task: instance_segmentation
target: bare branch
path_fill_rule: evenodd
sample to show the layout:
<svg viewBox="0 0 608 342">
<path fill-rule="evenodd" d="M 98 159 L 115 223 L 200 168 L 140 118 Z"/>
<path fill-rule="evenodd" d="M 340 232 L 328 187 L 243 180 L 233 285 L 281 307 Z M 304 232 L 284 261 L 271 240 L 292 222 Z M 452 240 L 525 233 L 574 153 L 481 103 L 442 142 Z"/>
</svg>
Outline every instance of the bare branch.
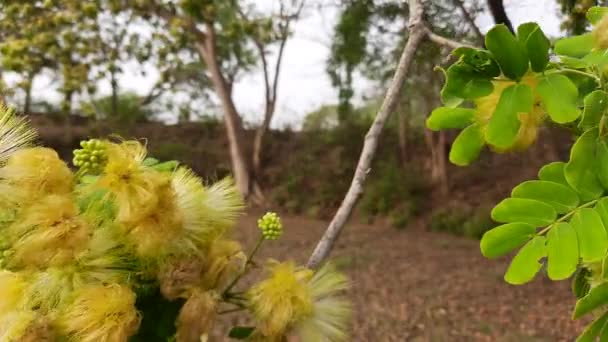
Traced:
<svg viewBox="0 0 608 342">
<path fill-rule="evenodd" d="M 429 40 L 430 40 L 439 45 L 441 45 L 454 49 L 461 47 L 472 47 L 474 46 L 468 44 L 455 41 L 444 37 L 434 33 L 430 29 L 426 28 L 426 34 Z"/>
<path fill-rule="evenodd" d="M 308 268 L 316 268 L 328 257 L 347 220 L 350 216 L 355 205 L 362 193 L 367 176 L 371 170 L 370 167 L 377 148 L 380 135 L 389 116 L 395 109 L 399 99 L 402 88 L 407 76 L 418 46 L 428 33 L 422 19 L 423 9 L 418 0 L 409 0 L 410 13 L 409 26 L 410 33 L 408 41 L 404 49 L 395 73 L 383 102 L 365 138 L 363 149 L 350 187 L 338 210 L 308 261 Z"/>
<path fill-rule="evenodd" d="M 455 3 L 457 7 L 459 7 L 463 14 L 465 19 L 469 24 L 475 33 L 479 41 L 480 45 L 484 45 L 485 38 L 483 34 L 475 22 L 473 18 L 470 13 L 466 9 L 462 0 L 454 0 Z"/>
</svg>

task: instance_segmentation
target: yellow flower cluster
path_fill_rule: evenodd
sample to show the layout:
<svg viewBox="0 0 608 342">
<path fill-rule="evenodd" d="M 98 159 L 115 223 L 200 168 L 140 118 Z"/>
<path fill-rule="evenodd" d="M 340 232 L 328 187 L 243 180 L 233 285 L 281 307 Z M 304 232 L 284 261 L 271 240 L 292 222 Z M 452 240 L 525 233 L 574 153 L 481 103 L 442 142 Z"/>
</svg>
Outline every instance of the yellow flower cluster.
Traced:
<svg viewBox="0 0 608 342">
<path fill-rule="evenodd" d="M 247 294 L 230 292 L 252 263 L 237 242 L 228 238 L 228 233 L 243 208 L 243 202 L 231 179 L 225 179 L 208 186 L 186 167 L 168 168 L 166 163 L 146 158 L 146 147 L 138 141 L 93 140 L 86 143 L 76 159 L 79 169 L 75 174 L 54 150 L 42 147 L 30 147 L 34 134 L 23 121 L 15 119 L 10 112 L 0 110 L 0 147 L 5 153 L 0 155 L 0 257 L 0 341 L 125 342 L 137 334 L 148 313 L 138 311 L 140 295 L 145 300 L 151 287 L 157 289 L 165 301 L 184 300 L 175 320 L 177 341 L 200 341 L 206 338 L 221 306 L 227 303 L 251 310 L 259 324 L 249 340 L 278 341 L 290 334 L 298 334 L 305 341 L 345 341 L 350 308 L 342 295 L 348 284 L 346 278 L 329 266 L 316 271 L 298 268 L 290 263 L 271 265 L 269 278 L 256 285 Z M 265 217 L 274 238 L 281 229 L 279 216 Z"/>
<path fill-rule="evenodd" d="M 346 333 L 351 312 L 350 303 L 341 295 L 348 287 L 347 277 L 336 271 L 329 263 L 315 272 L 309 269 L 296 267 L 292 262 L 282 263 L 271 262 L 269 269 L 270 276 L 253 287 L 248 293 L 253 314 L 259 323 L 252 338 L 261 341 L 283 341 L 286 335 L 297 334 L 301 341 L 323 341 L 336 342 L 345 341 L 349 338 Z"/>
<path fill-rule="evenodd" d="M 51 340 L 125 342 L 138 331 L 141 315 L 135 306 L 139 282 L 158 282 L 164 289 L 179 278 L 163 278 L 163 270 L 174 270 L 188 260 L 199 266 L 194 275 L 179 284 L 173 298 L 180 297 L 188 300 L 181 315 L 183 321 L 193 320 L 192 312 L 215 312 L 218 296 L 229 282 L 242 272 L 246 260 L 239 244 L 226 238 L 227 231 L 243 208 L 243 203 L 230 178 L 207 187 L 190 169 L 181 167 L 171 172 L 160 171 L 145 162 L 146 148 L 137 141 L 112 142 L 96 139 L 94 148 L 104 152 L 104 166 L 97 175 L 74 174 L 52 149 L 28 146 L 35 135 L 23 122 L 12 117 L 12 112 L 0 111 L 0 147 L 5 153 L 0 156 L 0 187 L 3 191 L 0 204 L 0 341 Z M 181 330 L 192 332 L 191 321 L 189 327 Z M 208 325 L 200 324 L 201 329 L 208 329 Z"/>
</svg>

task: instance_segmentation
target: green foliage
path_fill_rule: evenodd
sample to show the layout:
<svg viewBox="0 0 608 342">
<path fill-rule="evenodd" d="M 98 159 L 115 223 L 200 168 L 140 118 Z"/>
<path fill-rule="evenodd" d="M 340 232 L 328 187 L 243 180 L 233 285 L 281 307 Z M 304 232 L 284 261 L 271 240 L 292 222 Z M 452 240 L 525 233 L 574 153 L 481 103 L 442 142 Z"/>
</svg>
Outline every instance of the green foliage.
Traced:
<svg viewBox="0 0 608 342">
<path fill-rule="evenodd" d="M 452 234 L 476 239 L 480 239 L 492 226 L 492 222 L 489 215 L 487 208 L 470 209 L 462 208 L 446 208 L 434 212 L 430 220 L 430 231 L 445 232 Z"/>
<path fill-rule="evenodd" d="M 555 62 L 548 63 L 551 46 L 537 24 L 529 23 L 519 26 L 516 38 L 503 26 L 497 26 L 488 32 L 486 43 L 489 54 L 486 59 L 496 59 L 503 74 L 489 77 L 478 69 L 468 67 L 473 76 L 448 71 L 455 67 L 466 68 L 471 62 L 459 50 L 453 52 L 460 59 L 448 69 L 446 83 L 442 94 L 448 108 L 442 107 L 435 110 L 426 124 L 431 129 L 464 128 L 469 120 L 480 126 L 480 138 L 497 152 L 520 150 L 534 142 L 539 125 L 545 120 L 571 128 L 578 137 L 571 149 L 569 161 L 548 163 L 538 171 L 538 180 L 525 181 L 514 188 L 510 197 L 497 204 L 492 211 L 492 219 L 503 224 L 488 231 L 483 236 L 480 243 L 482 254 L 489 258 L 501 256 L 519 248 L 505 274 L 505 281 L 518 285 L 531 281 L 541 269 L 545 268 L 550 279 L 561 280 L 573 277 L 573 291 L 578 299 L 573 315 L 577 319 L 591 312 L 603 313 L 583 333 L 577 341 L 591 341 L 598 337 L 602 340 L 608 336 L 608 314 L 604 312 L 608 299 L 608 145 L 607 136 L 608 96 L 607 71 L 608 37 L 606 26 L 608 19 L 608 8 L 590 7 L 586 17 L 594 27 L 592 32 L 558 40 L 552 50 L 558 57 Z M 477 85 L 486 80 L 495 86 L 491 94 L 473 98 L 474 109 L 462 91 L 446 91 L 450 84 L 465 84 L 474 78 Z M 458 156 L 471 156 L 457 140 L 451 150 Z M 452 158 L 459 165 L 471 162 L 472 158 Z M 472 150 L 483 144 L 475 141 L 465 144 Z M 453 105 L 465 104 L 461 109 Z"/>
<path fill-rule="evenodd" d="M 117 123 L 131 125 L 136 123 L 140 123 L 148 121 L 154 118 L 155 113 L 143 106 L 141 102 L 142 100 L 140 96 L 132 92 L 128 92 L 123 94 L 119 94 L 116 100 L 116 108 L 113 108 L 113 97 L 110 95 L 81 105 L 83 112 L 98 119 L 108 120 Z"/>
</svg>

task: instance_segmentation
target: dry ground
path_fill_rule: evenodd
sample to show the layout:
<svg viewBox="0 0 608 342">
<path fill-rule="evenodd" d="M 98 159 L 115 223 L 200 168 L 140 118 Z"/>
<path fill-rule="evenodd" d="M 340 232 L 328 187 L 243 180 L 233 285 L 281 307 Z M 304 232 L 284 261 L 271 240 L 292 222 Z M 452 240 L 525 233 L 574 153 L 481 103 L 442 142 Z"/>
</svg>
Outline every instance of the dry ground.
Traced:
<svg viewBox="0 0 608 342">
<path fill-rule="evenodd" d="M 351 222 L 342 236 L 333 255 L 334 260 L 353 280 L 351 295 L 355 305 L 355 317 L 352 341 L 572 341 L 585 324 L 569 320 L 574 299 L 569 290 L 569 281 L 553 283 L 542 276 L 530 284 L 516 287 L 505 284 L 501 277 L 508 264 L 508 258 L 491 261 L 484 259 L 480 254 L 477 241 L 442 234 L 426 232 L 422 224 L 400 231 L 382 224 L 368 225 Z M 280 241 L 266 244 L 261 256 L 294 257 L 300 262 L 304 262 L 327 223 L 326 222 L 296 217 L 284 217 L 286 233 Z M 256 233 L 255 223 L 256 214 L 250 214 L 241 219 L 236 235 L 250 247 Z"/>
</svg>

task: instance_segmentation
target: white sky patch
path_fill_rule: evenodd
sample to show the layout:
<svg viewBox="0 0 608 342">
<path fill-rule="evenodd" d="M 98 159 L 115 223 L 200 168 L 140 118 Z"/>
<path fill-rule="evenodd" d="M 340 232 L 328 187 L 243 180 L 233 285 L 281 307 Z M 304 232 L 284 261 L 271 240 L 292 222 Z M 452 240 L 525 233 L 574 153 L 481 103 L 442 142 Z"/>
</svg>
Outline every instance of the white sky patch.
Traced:
<svg viewBox="0 0 608 342">
<path fill-rule="evenodd" d="M 326 62 L 329 55 L 334 26 L 339 14 L 336 6 L 327 6 L 321 10 L 309 9 L 293 27 L 294 34 L 289 40 L 285 49 L 278 93 L 278 104 L 272 127 L 299 126 L 305 115 L 323 105 L 337 102 L 337 92 L 332 86 L 326 71 Z M 560 36 L 558 12 L 559 8 L 554 0 L 505 0 L 506 10 L 514 26 L 531 21 L 538 22 L 547 35 L 554 37 Z M 247 122 L 256 123 L 260 121 L 263 111 L 264 86 L 261 71 L 245 75 L 239 79 L 234 88 L 234 96 L 237 107 Z M 120 75 L 119 84 L 122 91 L 134 91 L 140 94 L 146 94 L 155 83 L 158 77 L 156 70 L 149 65 L 143 67 L 146 73 L 142 74 L 142 68 L 135 63 L 128 63 L 123 67 L 124 73 Z M 36 78 L 33 87 L 34 94 L 56 103 L 62 98 L 55 89 L 57 84 L 47 76 Z M 482 31 L 486 32 L 494 25 L 492 17 L 486 12 L 478 17 L 477 22 Z M 361 78 L 355 78 L 358 99 L 364 96 L 371 83 Z M 256 0 L 256 4 L 265 9 L 272 9 L 277 6 L 278 0 Z M 101 94 L 106 95 L 110 93 L 109 81 L 102 81 L 98 86 Z M 273 54 L 269 60 L 272 66 L 276 55 Z"/>
</svg>

